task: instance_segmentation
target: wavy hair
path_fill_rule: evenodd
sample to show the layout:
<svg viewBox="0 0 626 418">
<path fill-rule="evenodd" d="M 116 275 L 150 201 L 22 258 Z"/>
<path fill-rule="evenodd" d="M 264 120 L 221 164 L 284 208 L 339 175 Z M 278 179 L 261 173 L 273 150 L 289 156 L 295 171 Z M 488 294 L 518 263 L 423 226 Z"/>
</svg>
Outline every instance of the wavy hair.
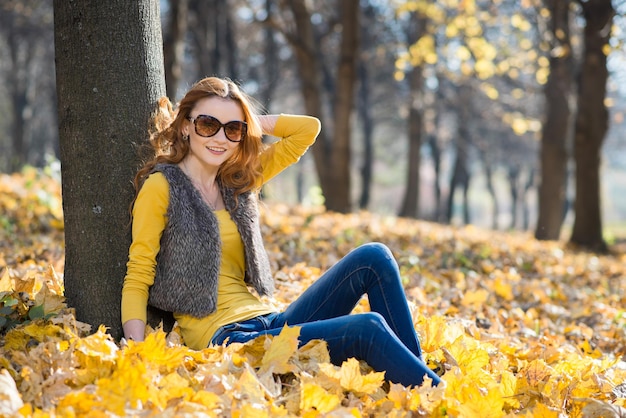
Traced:
<svg viewBox="0 0 626 418">
<path fill-rule="evenodd" d="M 262 140 L 262 129 L 257 117 L 257 103 L 247 95 L 231 80 L 217 77 L 207 77 L 195 83 L 182 99 L 175 110 L 167 96 L 160 98 L 156 112 L 152 116 L 150 129 L 148 158 L 136 174 L 134 181 L 136 196 L 145 180 L 157 164 L 163 163 L 176 164 L 183 160 L 189 152 L 189 143 L 183 137 L 182 129 L 188 117 L 198 101 L 205 98 L 216 97 L 236 101 L 240 106 L 244 115 L 244 121 L 248 123 L 247 133 L 232 156 L 220 166 L 217 177 L 224 186 L 234 189 L 235 198 L 242 193 L 256 189 L 260 183 L 262 172 L 259 155 L 264 147 Z"/>
</svg>

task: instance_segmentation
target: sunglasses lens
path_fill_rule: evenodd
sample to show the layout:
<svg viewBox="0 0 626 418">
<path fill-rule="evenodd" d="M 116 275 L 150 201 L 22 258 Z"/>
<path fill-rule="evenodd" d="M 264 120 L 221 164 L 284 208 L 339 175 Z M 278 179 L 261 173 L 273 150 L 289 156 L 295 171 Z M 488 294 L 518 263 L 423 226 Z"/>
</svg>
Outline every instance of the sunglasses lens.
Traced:
<svg viewBox="0 0 626 418">
<path fill-rule="evenodd" d="M 224 129 L 226 137 L 232 141 L 240 141 L 245 134 L 245 123 L 238 121 L 232 121 L 224 124 Z"/>
<path fill-rule="evenodd" d="M 205 137 L 209 137 L 215 135 L 219 130 L 221 126 L 220 122 L 216 119 L 210 116 L 202 115 L 195 118 L 195 124 L 196 132 L 200 135 Z"/>
<path fill-rule="evenodd" d="M 221 124 L 220 120 L 208 115 L 200 115 L 195 118 L 196 119 L 190 118 L 194 122 L 196 134 L 205 137 L 210 137 L 216 135 L 223 126 L 226 138 L 233 142 L 240 142 L 245 137 L 247 130 L 247 123 L 240 121 L 231 121 L 225 124 Z"/>
</svg>

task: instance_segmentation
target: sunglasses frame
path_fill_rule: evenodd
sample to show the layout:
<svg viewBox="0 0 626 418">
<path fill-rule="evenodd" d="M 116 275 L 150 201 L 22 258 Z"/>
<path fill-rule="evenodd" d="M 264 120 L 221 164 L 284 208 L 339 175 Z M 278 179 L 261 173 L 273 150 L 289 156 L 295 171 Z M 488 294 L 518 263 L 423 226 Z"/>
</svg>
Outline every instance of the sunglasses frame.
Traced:
<svg viewBox="0 0 626 418">
<path fill-rule="evenodd" d="M 188 120 L 193 123 L 195 131 L 198 135 L 206 138 L 214 136 L 222 129 L 224 130 L 224 134 L 227 140 L 234 143 L 238 143 L 242 141 L 247 134 L 247 123 L 243 121 L 235 120 L 223 123 L 216 118 L 210 115 L 201 114 L 194 117 L 190 116 L 186 116 Z M 198 118 L 207 118 L 214 121 L 219 124 L 219 128 L 211 135 L 204 135 L 198 132 L 197 123 Z M 227 133 L 226 126 L 232 123 L 236 123 L 241 124 L 242 130 L 240 139 L 236 140 L 231 139 Z"/>
</svg>

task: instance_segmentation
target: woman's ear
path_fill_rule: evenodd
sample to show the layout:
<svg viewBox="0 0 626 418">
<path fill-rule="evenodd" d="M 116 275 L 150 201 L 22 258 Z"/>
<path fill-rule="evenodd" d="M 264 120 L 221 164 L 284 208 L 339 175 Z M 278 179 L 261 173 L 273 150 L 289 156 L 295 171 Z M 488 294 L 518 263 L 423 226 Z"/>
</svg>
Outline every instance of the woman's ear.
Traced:
<svg viewBox="0 0 626 418">
<path fill-rule="evenodd" d="M 182 126 L 181 131 L 183 137 L 188 136 L 189 136 L 190 131 L 190 127 L 192 123 L 191 121 L 187 120 L 186 119 Z"/>
</svg>

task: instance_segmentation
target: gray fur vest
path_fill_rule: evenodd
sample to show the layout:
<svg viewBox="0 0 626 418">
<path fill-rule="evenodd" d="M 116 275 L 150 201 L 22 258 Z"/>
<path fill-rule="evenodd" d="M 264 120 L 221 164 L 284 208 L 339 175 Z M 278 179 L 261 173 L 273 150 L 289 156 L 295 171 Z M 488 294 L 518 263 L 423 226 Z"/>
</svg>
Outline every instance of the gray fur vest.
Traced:
<svg viewBox="0 0 626 418">
<path fill-rule="evenodd" d="M 155 279 L 149 293 L 149 304 L 165 311 L 188 314 L 197 317 L 203 317 L 215 311 L 217 302 L 217 289 L 221 258 L 221 242 L 218 221 L 214 213 L 203 200 L 199 192 L 178 166 L 166 164 L 158 164 L 153 171 L 162 172 L 169 184 L 169 203 L 167 211 L 168 220 L 162 235 L 157 260 Z M 252 286 L 261 295 L 272 295 L 274 288 L 268 257 L 263 245 L 259 222 L 258 204 L 254 193 L 248 192 L 239 195 L 236 202 L 233 190 L 220 185 L 223 201 L 242 238 L 245 251 L 246 283 Z"/>
</svg>

